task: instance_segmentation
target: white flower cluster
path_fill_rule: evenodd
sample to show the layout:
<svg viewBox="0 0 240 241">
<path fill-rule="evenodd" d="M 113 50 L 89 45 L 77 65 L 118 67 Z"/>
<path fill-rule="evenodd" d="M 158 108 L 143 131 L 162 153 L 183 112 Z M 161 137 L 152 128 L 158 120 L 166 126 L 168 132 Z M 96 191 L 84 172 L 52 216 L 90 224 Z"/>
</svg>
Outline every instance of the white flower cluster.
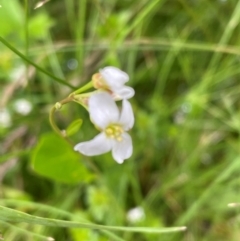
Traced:
<svg viewBox="0 0 240 241">
<path fill-rule="evenodd" d="M 88 156 L 100 155 L 109 151 L 112 151 L 112 155 L 116 162 L 121 163 L 132 155 L 133 149 L 131 136 L 126 132 L 133 127 L 134 121 L 134 117 L 132 107 L 128 99 L 134 96 L 134 90 L 130 87 L 124 85 L 129 80 L 129 76 L 124 72 L 117 68 L 109 66 L 102 69 L 98 73 L 93 76 L 93 84 L 95 88 L 99 89 L 99 91 L 93 93 L 88 100 L 88 107 L 91 120 L 94 124 L 101 132 L 90 141 L 82 142 L 74 146 L 74 150 Z M 122 108 L 120 111 L 114 100 L 122 100 Z"/>
</svg>

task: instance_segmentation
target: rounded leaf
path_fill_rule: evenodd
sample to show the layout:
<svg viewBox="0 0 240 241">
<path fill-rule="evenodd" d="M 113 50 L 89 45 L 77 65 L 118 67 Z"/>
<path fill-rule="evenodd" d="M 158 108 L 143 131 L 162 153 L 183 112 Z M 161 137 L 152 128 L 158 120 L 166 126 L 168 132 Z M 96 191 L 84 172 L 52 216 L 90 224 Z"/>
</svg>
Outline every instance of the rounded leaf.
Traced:
<svg viewBox="0 0 240 241">
<path fill-rule="evenodd" d="M 43 176 L 60 182 L 67 183 L 72 183 L 87 182 L 92 180 L 93 176 L 87 169 L 81 160 L 81 155 L 73 150 L 72 146 L 70 145 L 64 140 L 59 137 L 54 133 L 48 133 L 41 136 L 39 142 L 33 151 L 32 155 L 31 160 L 32 167 L 35 172 Z"/>
</svg>

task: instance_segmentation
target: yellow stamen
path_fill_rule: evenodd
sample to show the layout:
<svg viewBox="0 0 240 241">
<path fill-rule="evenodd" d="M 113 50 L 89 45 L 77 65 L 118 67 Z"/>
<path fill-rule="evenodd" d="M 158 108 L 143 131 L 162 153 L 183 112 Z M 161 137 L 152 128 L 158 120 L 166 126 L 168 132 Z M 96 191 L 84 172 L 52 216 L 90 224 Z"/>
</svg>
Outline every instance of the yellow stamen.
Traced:
<svg viewBox="0 0 240 241">
<path fill-rule="evenodd" d="M 108 137 L 112 139 L 116 139 L 117 141 L 121 141 L 123 140 L 122 135 L 123 131 L 124 132 L 121 126 L 117 124 L 113 124 L 109 125 L 105 130 L 105 133 Z"/>
</svg>

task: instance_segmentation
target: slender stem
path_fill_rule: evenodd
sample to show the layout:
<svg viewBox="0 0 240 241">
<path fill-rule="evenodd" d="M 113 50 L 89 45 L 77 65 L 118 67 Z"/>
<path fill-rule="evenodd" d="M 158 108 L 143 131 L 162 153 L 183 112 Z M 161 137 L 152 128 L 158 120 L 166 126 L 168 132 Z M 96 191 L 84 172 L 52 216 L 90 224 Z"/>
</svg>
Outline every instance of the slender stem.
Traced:
<svg viewBox="0 0 240 241">
<path fill-rule="evenodd" d="M 64 99 L 59 102 L 56 103 L 52 108 L 49 114 L 49 120 L 52 127 L 55 132 L 59 135 L 65 139 L 67 139 L 68 142 L 70 142 L 70 140 L 68 140 L 65 134 L 59 129 L 54 120 L 54 116 L 55 112 L 61 108 L 62 106 L 63 105 L 74 100 L 73 99 L 70 95 L 70 97 L 68 97 Z"/>
<path fill-rule="evenodd" d="M 55 123 L 54 118 L 54 114 L 56 110 L 57 110 L 55 106 L 53 106 L 50 112 L 49 119 L 51 126 L 56 133 L 60 135 L 60 136 L 65 138 L 65 137 L 61 131 L 57 126 Z"/>
<path fill-rule="evenodd" d="M 34 240 L 33 239 L 36 240 L 41 240 L 46 241 L 50 240 L 49 237 L 48 237 L 38 234 L 35 233 L 30 230 L 21 228 L 7 222 L 0 220 L 0 223 L 2 227 L 7 227 L 10 231 L 11 233 L 15 233 L 13 232 L 24 235 L 32 238 L 34 238 L 30 240 Z M 0 240 L 4 240 L 4 239 L 1 235 L 0 233 Z"/>
<path fill-rule="evenodd" d="M 73 101 L 73 97 L 71 96 L 68 97 L 58 102 L 59 103 L 62 105 L 63 105 L 72 101 Z"/>
<path fill-rule="evenodd" d="M 153 233 L 164 233 L 179 232 L 184 231 L 187 229 L 185 226 L 168 228 L 168 227 L 157 228 L 139 227 L 112 226 L 94 224 L 87 222 L 77 221 L 79 222 L 73 221 L 67 221 L 59 219 L 41 218 L 43 217 L 28 214 L 20 211 L 17 211 L 13 209 L 0 206 L 0 220 L 10 222 L 16 222 L 14 223 L 22 222 L 32 224 L 36 224 L 45 226 L 50 227 L 55 227 L 78 228 L 85 228 L 97 230 L 121 231 L 126 232 L 130 232 Z"/>
<path fill-rule="evenodd" d="M 70 96 L 77 94 L 79 94 L 93 87 L 93 85 L 92 81 L 88 82 L 87 84 L 73 92 L 73 93 L 70 94 Z"/>
<path fill-rule="evenodd" d="M 76 39 L 77 43 L 81 43 L 84 42 L 84 31 L 86 26 L 85 22 L 86 16 L 85 18 L 86 13 L 86 9 L 87 1 L 85 0 L 80 0 L 82 1 L 77 1 L 79 2 L 78 11 L 78 15 L 75 27 L 76 35 Z M 79 63 L 78 71 L 81 73 L 83 72 L 83 64 L 85 48 L 83 47 L 79 48 L 78 47 L 78 51 L 76 51 L 77 56 L 76 56 Z"/>
<path fill-rule="evenodd" d="M 75 87 L 68 83 L 66 81 L 59 78 L 55 76 L 38 65 L 32 61 L 30 59 L 20 52 L 14 47 L 8 43 L 5 39 L 0 36 L 0 42 L 1 42 L 11 50 L 17 55 L 25 61 L 33 66 L 40 71 L 44 73 L 56 81 L 60 83 L 73 89 L 75 89 Z"/>
<path fill-rule="evenodd" d="M 28 58 L 29 46 L 29 36 L 28 25 L 29 9 L 29 4 L 28 0 L 25 0 L 25 39 L 26 43 L 25 48 L 25 54 Z"/>
</svg>

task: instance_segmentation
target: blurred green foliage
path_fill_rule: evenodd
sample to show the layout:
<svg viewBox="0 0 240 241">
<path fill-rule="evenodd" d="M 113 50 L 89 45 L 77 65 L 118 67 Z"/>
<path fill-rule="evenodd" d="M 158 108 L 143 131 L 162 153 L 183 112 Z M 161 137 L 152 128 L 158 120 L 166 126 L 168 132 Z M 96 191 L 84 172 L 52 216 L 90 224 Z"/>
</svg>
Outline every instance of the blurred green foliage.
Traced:
<svg viewBox="0 0 240 241">
<path fill-rule="evenodd" d="M 135 126 L 131 132 L 134 146 L 133 156 L 122 165 L 115 163 L 110 153 L 94 157 L 84 157 L 72 151 L 69 144 L 54 136 L 48 121 L 48 113 L 55 103 L 69 95 L 73 91 L 27 63 L 1 43 L 0 74 L 0 160 L 1 204 L 33 215 L 77 221 L 82 220 L 105 225 L 157 227 L 187 226 L 187 231 L 176 234 L 153 234 L 118 232 L 114 234 L 95 230 L 56 228 L 20 223 L 11 226 L 0 222 L 0 234 L 7 240 L 38 240 L 37 234 L 57 240 L 100 240 L 123 240 L 164 241 L 170 240 L 239 241 L 239 230 L 240 147 L 239 143 L 240 121 L 239 103 L 240 79 L 240 0 L 180 0 L 172 1 L 156 0 L 120 1 L 82 0 L 48 1 L 41 8 L 33 9 L 38 1 L 16 1 L 2 0 L 0 11 L 0 36 L 39 66 L 77 88 L 87 82 L 98 69 L 110 65 L 116 66 L 127 72 L 130 77 L 129 85 L 134 87 L 136 94 L 131 101 L 135 115 Z M 80 118 L 84 121 L 78 133 L 71 126 L 71 140 L 75 143 L 92 138 L 97 132 L 88 117 L 88 113 L 76 104 L 69 104 L 56 115 L 56 120 L 61 129 L 67 129 L 71 122 Z M 135 207 L 142 207 L 146 218 L 135 222 L 128 219 L 129 210 Z M 16 107 L 15 102 L 25 98 L 32 106 L 32 110 L 27 114 Z M 23 204 L 23 200 L 35 202 Z"/>
</svg>

